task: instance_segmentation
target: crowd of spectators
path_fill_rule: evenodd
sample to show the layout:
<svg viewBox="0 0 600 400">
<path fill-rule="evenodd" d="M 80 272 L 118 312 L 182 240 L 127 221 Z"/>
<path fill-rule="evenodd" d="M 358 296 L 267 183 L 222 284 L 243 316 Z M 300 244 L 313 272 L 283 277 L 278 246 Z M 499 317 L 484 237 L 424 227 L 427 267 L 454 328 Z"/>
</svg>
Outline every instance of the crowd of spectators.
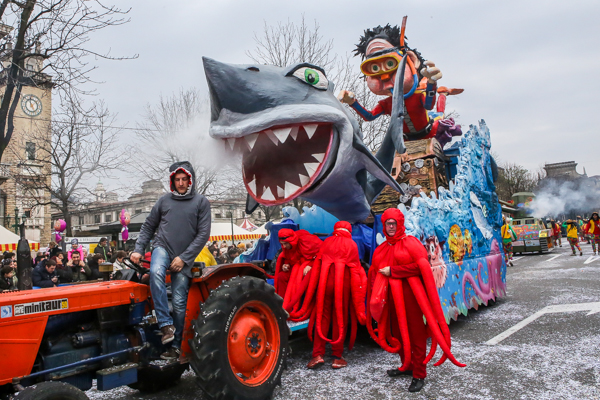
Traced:
<svg viewBox="0 0 600 400">
<path fill-rule="evenodd" d="M 117 251 L 114 247 L 110 246 L 106 238 L 102 238 L 94 250 L 93 254 L 89 254 L 86 248 L 79 244 L 78 239 L 73 239 L 70 243 L 70 248 L 65 252 L 54 242 L 50 242 L 45 252 L 40 251 L 32 261 L 32 279 L 34 287 L 45 288 L 54 287 L 63 284 L 97 280 L 101 278 L 99 270 L 99 265 L 105 262 L 111 262 L 113 266 L 113 273 L 119 270 L 127 268 L 123 261 L 129 254 L 122 250 Z M 248 244 L 240 243 L 236 246 L 230 245 L 225 241 L 221 243 L 214 241 L 207 247 L 218 264 L 233 263 L 241 253 L 253 247 L 253 241 Z M 17 290 L 17 272 L 16 255 L 12 252 L 5 252 L 0 266 L 0 291 L 8 291 Z"/>
</svg>

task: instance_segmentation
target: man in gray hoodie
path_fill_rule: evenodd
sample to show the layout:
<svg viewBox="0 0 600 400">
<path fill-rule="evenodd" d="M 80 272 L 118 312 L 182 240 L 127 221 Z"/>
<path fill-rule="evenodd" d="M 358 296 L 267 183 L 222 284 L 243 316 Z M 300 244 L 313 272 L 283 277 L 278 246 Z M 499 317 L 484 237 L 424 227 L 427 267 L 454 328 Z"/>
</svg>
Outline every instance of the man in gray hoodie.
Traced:
<svg viewBox="0 0 600 400">
<path fill-rule="evenodd" d="M 141 228 L 134 252 L 130 257 L 133 262 L 138 263 L 146 247 L 154 235 L 150 271 L 150 287 L 163 344 L 173 343 L 171 348 L 161 355 L 161 359 L 170 360 L 179 358 L 183 332 L 188 292 L 192 276 L 191 271 L 194 261 L 205 245 L 210 236 L 211 220 L 210 204 L 205 197 L 195 192 L 195 173 L 190 163 L 186 161 L 173 164 L 170 168 L 170 193 L 163 195 L 154 206 Z M 167 270 L 171 270 L 171 280 L 173 315 L 172 319 L 169 313 L 165 279 Z"/>
</svg>

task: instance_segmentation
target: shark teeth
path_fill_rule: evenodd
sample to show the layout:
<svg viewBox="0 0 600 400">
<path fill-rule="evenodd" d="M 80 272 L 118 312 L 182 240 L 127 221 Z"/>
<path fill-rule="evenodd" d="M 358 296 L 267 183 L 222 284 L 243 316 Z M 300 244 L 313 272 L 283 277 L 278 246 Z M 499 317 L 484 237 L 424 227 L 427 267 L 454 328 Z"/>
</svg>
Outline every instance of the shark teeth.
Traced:
<svg viewBox="0 0 600 400">
<path fill-rule="evenodd" d="M 304 163 L 304 166 L 310 177 L 311 176 L 317 171 L 317 170 L 320 164 L 318 163 Z"/>
<path fill-rule="evenodd" d="M 270 140 L 277 146 L 279 144 L 279 140 L 277 136 L 276 136 L 272 130 L 266 130 L 265 133 Z"/>
<path fill-rule="evenodd" d="M 275 199 L 274 195 L 272 193 L 270 188 L 268 186 L 263 192 L 261 199 L 269 201 L 274 201 Z"/>
<path fill-rule="evenodd" d="M 285 184 L 285 188 L 284 197 L 287 198 L 294 194 L 294 193 L 300 189 L 300 187 L 295 185 L 291 183 L 286 181 Z"/>
<path fill-rule="evenodd" d="M 287 139 L 290 134 L 292 129 L 291 127 L 286 127 L 288 128 L 283 128 L 273 129 L 272 131 L 273 133 L 281 143 L 284 143 Z"/>
<path fill-rule="evenodd" d="M 252 181 L 248 182 L 247 185 L 249 189 L 250 189 L 252 193 L 256 194 L 256 181 L 253 177 Z"/>
<path fill-rule="evenodd" d="M 309 139 L 312 138 L 318 127 L 318 124 L 310 124 L 306 125 L 303 125 L 303 127 L 309 138 Z"/>
<path fill-rule="evenodd" d="M 317 154 L 312 154 L 312 158 L 313 157 L 320 163 L 322 162 L 325 156 L 325 153 L 321 153 Z"/>
<path fill-rule="evenodd" d="M 244 137 L 249 148 L 251 150 L 253 149 L 256 142 L 258 138 L 258 134 L 256 133 L 252 134 L 251 134 Z"/>
<path fill-rule="evenodd" d="M 332 123 L 307 122 L 293 125 L 273 125 L 260 131 L 248 134 L 238 138 L 225 138 L 225 149 L 242 153 L 242 162 L 244 182 L 249 193 L 259 203 L 269 205 L 279 205 L 289 201 L 306 191 L 318 177 L 329 152 L 334 132 Z"/>
</svg>

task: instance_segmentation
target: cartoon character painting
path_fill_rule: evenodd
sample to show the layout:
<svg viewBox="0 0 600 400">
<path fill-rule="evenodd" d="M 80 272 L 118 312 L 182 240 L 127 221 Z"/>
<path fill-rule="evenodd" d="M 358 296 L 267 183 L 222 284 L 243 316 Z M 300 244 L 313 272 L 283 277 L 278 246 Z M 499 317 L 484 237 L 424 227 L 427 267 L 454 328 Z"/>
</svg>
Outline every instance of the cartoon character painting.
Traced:
<svg viewBox="0 0 600 400">
<path fill-rule="evenodd" d="M 458 266 L 462 265 L 462 262 L 465 255 L 465 242 L 463 234 L 460 227 L 456 224 L 450 228 L 450 233 L 448 242 L 449 244 L 450 255 L 449 256 L 451 261 L 455 262 Z"/>
<path fill-rule="evenodd" d="M 442 247 L 445 242 L 440 243 L 436 235 L 432 235 L 425 240 L 425 245 L 428 255 L 429 262 L 432 270 L 436 286 L 438 289 L 443 287 L 446 281 L 447 275 L 447 268 L 443 258 L 443 254 Z"/>
</svg>

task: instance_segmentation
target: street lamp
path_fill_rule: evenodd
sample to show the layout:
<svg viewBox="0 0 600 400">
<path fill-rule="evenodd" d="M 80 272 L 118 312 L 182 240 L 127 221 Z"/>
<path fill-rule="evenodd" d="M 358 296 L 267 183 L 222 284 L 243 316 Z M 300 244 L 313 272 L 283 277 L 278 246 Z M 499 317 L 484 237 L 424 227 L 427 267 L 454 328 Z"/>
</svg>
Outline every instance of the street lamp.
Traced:
<svg viewBox="0 0 600 400">
<path fill-rule="evenodd" d="M 19 232 L 18 230 L 20 225 L 21 225 L 19 222 L 18 212 L 19 210 L 17 206 L 16 205 L 14 210 L 15 216 L 15 223 L 11 226 L 14 228 L 15 232 L 15 234 L 19 234 Z M 22 223 L 24 223 L 26 218 L 26 216 L 24 213 L 21 217 Z"/>
<path fill-rule="evenodd" d="M 232 237 L 231 235 L 232 244 L 235 248 L 234 236 L 233 219 L 233 214 L 234 206 L 232 205 L 229 206 L 230 214 L 231 227 Z"/>
</svg>

